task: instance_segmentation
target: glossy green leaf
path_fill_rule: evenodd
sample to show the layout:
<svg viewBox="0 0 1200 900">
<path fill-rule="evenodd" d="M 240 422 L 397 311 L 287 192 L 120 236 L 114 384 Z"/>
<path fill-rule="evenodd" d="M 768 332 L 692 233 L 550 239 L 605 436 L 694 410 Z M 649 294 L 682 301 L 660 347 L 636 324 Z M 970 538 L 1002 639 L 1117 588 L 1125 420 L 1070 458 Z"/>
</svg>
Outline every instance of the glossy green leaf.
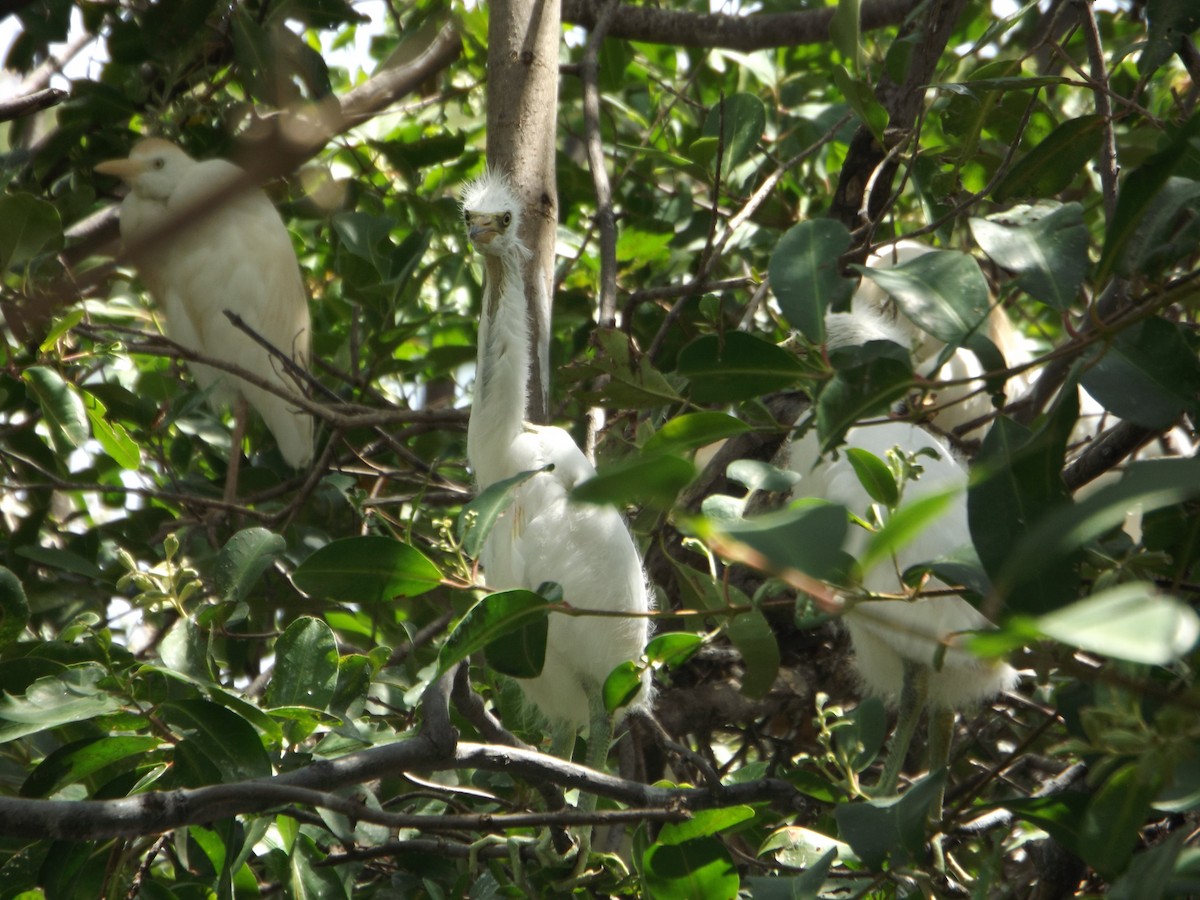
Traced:
<svg viewBox="0 0 1200 900">
<path fill-rule="evenodd" d="M 861 448 L 851 447 L 844 451 L 860 483 L 874 502 L 881 503 L 890 508 L 896 505 L 900 496 L 895 476 L 884 461 L 870 452 Z"/>
<path fill-rule="evenodd" d="M 678 844 L 654 843 L 642 856 L 642 869 L 645 888 L 652 900 L 734 900 L 738 894 L 739 878 L 729 853 L 717 838 L 706 837 Z"/>
<path fill-rule="evenodd" d="M 444 672 L 457 662 L 478 651 L 499 638 L 518 630 L 536 620 L 547 621 L 548 612 L 546 598 L 529 590 L 516 589 L 489 594 L 476 603 L 459 622 L 444 643 L 438 657 L 439 672 Z"/>
<path fill-rule="evenodd" d="M 1037 618 L 1037 627 L 1046 635 L 1068 645 L 1114 658 L 1152 665 L 1165 665 L 1180 659 L 1194 647 L 1200 634 L 1200 617 L 1190 606 L 1163 594 L 1151 583 L 1133 582 L 1114 587 Z"/>
<path fill-rule="evenodd" d="M 22 635 L 29 621 L 30 608 L 21 582 L 13 572 L 6 567 L 0 566 L 0 649 L 15 641 Z"/>
<path fill-rule="evenodd" d="M 86 411 L 77 391 L 63 380 L 57 372 L 47 367 L 34 366 L 25 370 L 22 377 L 28 388 L 38 401 L 56 451 L 64 456 L 83 445 L 90 435 Z"/>
<path fill-rule="evenodd" d="M 1065 791 L 1045 797 L 1022 797 L 1005 800 L 1004 807 L 1016 817 L 1044 830 L 1067 849 L 1075 854 L 1080 855 L 1080 829 L 1091 795 L 1077 791 Z"/>
<path fill-rule="evenodd" d="M 756 610 L 739 614 L 728 622 L 728 634 L 731 641 L 741 655 L 745 669 L 740 690 L 745 696 L 756 699 L 766 696 L 776 679 L 781 659 L 779 646 L 773 628 L 761 612 Z"/>
<path fill-rule="evenodd" d="M 841 274 L 839 259 L 849 249 L 851 237 L 844 225 L 828 218 L 815 218 L 799 223 L 788 230 L 779 241 L 771 255 L 768 272 L 772 289 L 788 322 L 812 343 L 824 343 L 824 320 L 826 312 L 848 301 L 854 289 L 853 282 Z"/>
<path fill-rule="evenodd" d="M 841 442 L 845 432 L 860 420 L 869 416 L 886 414 L 893 403 L 902 398 L 913 384 L 911 357 L 906 349 L 890 341 L 873 341 L 861 347 L 842 348 L 829 355 L 838 372 L 827 382 L 817 398 L 816 425 L 822 444 L 822 451 L 826 452 Z"/>
<path fill-rule="evenodd" d="M 754 818 L 755 812 L 750 806 L 742 805 L 718 809 L 696 810 L 686 822 L 666 823 L 659 832 L 658 842 L 665 845 L 679 845 L 692 840 L 716 835 L 735 827 Z"/>
<path fill-rule="evenodd" d="M 471 501 L 463 506 L 457 525 L 457 534 L 463 545 L 463 550 L 469 558 L 477 559 L 492 529 L 501 516 L 514 500 L 514 490 L 543 470 L 528 470 L 490 485 Z"/>
<path fill-rule="evenodd" d="M 1137 61 L 1138 74 L 1145 77 L 1153 73 L 1169 60 L 1180 49 L 1183 42 L 1200 27 L 1200 10 L 1188 0 L 1148 0 L 1146 7 L 1148 26 L 1146 42 Z"/>
<path fill-rule="evenodd" d="M 140 448 L 121 423 L 108 420 L 106 406 L 90 392 L 80 391 L 86 414 L 91 424 L 92 433 L 106 454 L 126 470 L 136 471 L 141 466 L 141 455 Z"/>
<path fill-rule="evenodd" d="M 1078 547 L 1066 545 L 1057 556 L 1046 555 L 1036 566 L 1013 562 L 1016 547 L 1058 510 L 1069 509 L 1072 503 L 1060 476 L 1067 442 L 1077 417 L 1077 393 L 1067 388 L 1042 428 L 1034 433 L 1007 418 L 997 419 L 985 438 L 975 466 L 976 475 L 968 489 L 968 517 L 971 537 L 981 562 L 996 589 L 1015 612 L 1045 613 L 1074 596 L 1078 577 L 1075 570 Z"/>
<path fill-rule="evenodd" d="M 1043 205 L 1035 206 L 1017 218 L 1012 211 L 987 218 L 969 219 L 972 233 L 981 247 L 995 262 L 1017 275 L 1016 283 L 1031 296 L 1057 310 L 1065 311 L 1071 308 L 1090 267 L 1088 256 L 1089 235 L 1083 221 L 1082 207 L 1077 202 L 1059 206 Z"/>
<path fill-rule="evenodd" d="M 1080 851 L 1085 861 L 1106 877 L 1112 878 L 1125 869 L 1139 841 L 1139 832 L 1143 825 L 1156 789 L 1155 780 L 1145 777 L 1138 762 L 1128 762 L 1108 777 L 1089 803 L 1080 827 Z"/>
<path fill-rule="evenodd" d="M 520 678 L 532 678 L 540 674 L 544 666 L 548 633 L 549 616 L 539 615 L 525 620 L 516 628 L 503 634 L 488 642 L 484 648 L 484 655 L 489 667 L 502 674 Z"/>
<path fill-rule="evenodd" d="M 204 699 L 186 699 L 164 703 L 158 707 L 157 714 L 174 732 L 184 738 L 176 747 L 176 754 L 185 743 L 186 751 L 196 755 L 198 761 L 202 761 L 216 773 L 219 780 L 229 782 L 269 776 L 272 772 L 271 762 L 255 729 L 243 718 L 225 707 Z M 187 786 L 200 786 L 193 783 Z"/>
<path fill-rule="evenodd" d="M 846 580 L 854 565 L 853 560 L 841 549 L 849 526 L 845 507 L 820 501 L 795 503 L 789 508 L 736 522 L 713 523 L 725 535 L 749 546 L 763 555 L 772 564 L 781 568 L 795 568 L 816 578 L 837 582 Z"/>
<path fill-rule="evenodd" d="M 679 355 L 677 372 L 690 380 L 692 398 L 698 403 L 731 402 L 753 398 L 794 385 L 804 373 L 804 368 L 791 353 L 767 341 L 743 332 L 728 332 L 722 336 L 706 335 L 697 339 L 684 348 Z"/>
<path fill-rule="evenodd" d="M 1123 276 L 1158 278 L 1172 267 L 1187 260 L 1200 242 L 1200 182 L 1185 177 L 1171 177 L 1166 182 L 1123 247 L 1116 264 L 1116 271 Z"/>
<path fill-rule="evenodd" d="M 63 229 L 59 213 L 53 204 L 27 193 L 18 193 L 0 197 L 0 271 L 25 264 L 40 252 L 61 249 L 63 237 Z"/>
<path fill-rule="evenodd" d="M 1178 892 L 1173 890 L 1171 883 L 1181 855 L 1185 848 L 1188 836 L 1186 830 L 1178 829 L 1156 845 L 1136 854 L 1119 879 L 1115 880 L 1106 895 L 1107 900 L 1161 900 L 1169 896 L 1178 896 Z"/>
<path fill-rule="evenodd" d="M 89 579 L 101 580 L 105 578 L 103 571 L 93 562 L 73 552 L 54 547 L 25 545 L 15 549 L 16 554 L 44 566 L 57 569 Z"/>
<path fill-rule="evenodd" d="M 0 695 L 0 743 L 67 724 L 84 721 L 120 710 L 121 701 L 108 692 L 104 684 L 107 674 L 101 666 L 92 662 L 69 667 L 58 675 L 37 678 L 20 696 Z"/>
<path fill-rule="evenodd" d="M 979 330 L 990 310 L 988 285 L 977 263 L 968 255 L 954 251 L 932 251 L 896 266 L 885 268 L 854 266 L 895 299 L 906 316 L 926 332 L 949 344 L 961 343 Z"/>
<path fill-rule="evenodd" d="M 383 536 L 363 536 L 336 540 L 315 551 L 294 572 L 293 581 L 304 593 L 341 602 L 360 603 L 374 603 L 419 596 L 440 585 L 441 573 L 433 563 L 413 547 Z"/>
<path fill-rule="evenodd" d="M 66 785 L 78 783 L 107 768 L 132 757 L 139 757 L 164 744 L 160 738 L 152 736 L 123 735 L 119 736 L 91 737 L 70 743 L 58 748 L 45 757 L 33 770 L 21 785 L 20 797 L 47 797 Z"/>
<path fill-rule="evenodd" d="M 998 202 L 1027 197 L 1036 198 L 1048 197 L 1065 190 L 1096 156 L 1103 138 L 1104 118 L 1097 115 L 1084 115 L 1069 119 L 1056 127 L 1054 131 L 1014 163 L 993 193 L 994 199 Z"/>
<path fill-rule="evenodd" d="M 722 178 L 728 177 L 729 173 L 748 158 L 762 137 L 765 125 L 766 113 L 762 102 L 757 96 L 747 93 L 737 93 L 727 97 L 710 109 L 705 119 L 703 132 L 706 136 L 715 137 L 719 134 L 723 135 L 723 152 L 721 174 Z"/>
<path fill-rule="evenodd" d="M 218 554 L 213 573 L 214 586 L 222 599 L 231 602 L 242 600 L 263 574 L 286 551 L 286 541 L 282 536 L 258 526 L 240 530 L 229 539 Z"/>
<path fill-rule="evenodd" d="M 880 871 L 888 861 L 895 867 L 921 857 L 925 843 L 927 819 L 930 813 L 930 807 L 945 781 L 945 771 L 929 774 L 913 785 L 901 796 L 840 805 L 834 812 L 841 836 L 852 848 L 857 856 L 873 871 Z"/>
<path fill-rule="evenodd" d="M 888 113 L 875 97 L 872 87 L 865 79 L 855 78 L 841 64 L 832 66 L 830 72 L 834 84 L 847 103 L 855 112 L 864 126 L 868 128 L 877 140 L 881 140 L 888 123 Z"/>
<path fill-rule="evenodd" d="M 267 692 L 267 703 L 272 706 L 300 706 L 320 710 L 325 709 L 333 697 L 337 683 L 339 658 L 336 640 L 332 630 L 324 621 L 311 617 L 301 617 L 290 624 L 275 645 L 276 664 Z"/>
<path fill-rule="evenodd" d="M 602 468 L 597 475 L 582 482 L 572 489 L 570 496 L 573 501 L 586 503 L 623 505 L 629 503 L 667 508 L 673 504 L 677 495 L 695 477 L 695 467 L 690 461 L 671 455 L 633 456 Z"/>
<path fill-rule="evenodd" d="M 642 672 L 634 661 L 628 660 L 618 665 L 605 679 L 602 689 L 602 694 L 606 709 L 610 715 L 633 700 L 642 688 Z"/>
<path fill-rule="evenodd" d="M 642 451 L 647 454 L 658 453 L 673 454 L 706 446 L 750 430 L 750 426 L 739 419 L 722 412 L 700 412 L 681 415 L 669 420 L 647 440 Z"/>
<path fill-rule="evenodd" d="M 882 527 L 870 535 L 867 545 L 858 558 L 862 571 L 870 571 L 876 564 L 897 554 L 920 534 L 945 514 L 961 493 L 960 489 L 953 488 L 926 494 L 914 500 L 904 502 L 900 507 L 890 514 Z M 970 535 L 964 534 L 959 537 L 965 543 L 969 543 Z"/>
<path fill-rule="evenodd" d="M 1200 362 L 1177 324 L 1155 317 L 1124 329 L 1083 374 L 1082 383 L 1086 390 L 1108 410 L 1125 419 L 1148 428 L 1166 429 L 1185 412 L 1191 413 L 1200 409 Z"/>
<path fill-rule="evenodd" d="M 830 22 L 829 33 L 834 46 L 844 60 L 850 64 L 855 72 L 861 68 L 862 54 L 859 30 L 861 0 L 839 0 L 833 17 Z"/>
<path fill-rule="evenodd" d="M 212 682 L 213 678 L 210 668 L 209 649 L 210 636 L 207 630 L 200 628 L 194 619 L 187 617 L 181 617 L 168 629 L 160 644 L 160 655 L 164 664 L 175 672 L 189 677 L 200 683 Z"/>
<path fill-rule="evenodd" d="M 1123 179 L 1120 187 L 1115 212 L 1105 231 L 1105 244 L 1095 278 L 1096 284 L 1104 284 L 1115 270 L 1119 261 L 1124 255 L 1126 246 L 1137 232 L 1146 216 L 1151 213 L 1161 201 L 1161 193 L 1171 177 L 1176 175 L 1193 152 L 1191 142 L 1200 132 L 1200 115 L 1193 115 L 1183 126 L 1168 130 L 1168 138 L 1164 146 Z"/>
<path fill-rule="evenodd" d="M 670 668 L 683 664 L 703 646 L 704 640 L 700 635 L 683 632 L 668 632 L 652 638 L 645 647 L 644 656 L 652 663 L 657 663 Z"/>
</svg>

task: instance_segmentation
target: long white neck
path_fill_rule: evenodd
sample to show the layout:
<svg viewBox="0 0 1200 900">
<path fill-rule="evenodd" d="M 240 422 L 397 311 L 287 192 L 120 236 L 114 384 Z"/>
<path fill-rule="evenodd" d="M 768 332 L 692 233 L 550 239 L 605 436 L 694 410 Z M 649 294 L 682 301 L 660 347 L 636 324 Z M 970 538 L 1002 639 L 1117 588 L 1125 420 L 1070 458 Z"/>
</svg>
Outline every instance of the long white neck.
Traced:
<svg viewBox="0 0 1200 900">
<path fill-rule="evenodd" d="M 520 255 L 513 253 L 500 256 L 485 256 L 485 281 L 474 394 L 468 428 L 467 456 L 481 489 L 516 473 L 511 453 L 513 442 L 522 433 L 527 407 L 527 389 L 530 365 L 529 338 Z"/>
</svg>

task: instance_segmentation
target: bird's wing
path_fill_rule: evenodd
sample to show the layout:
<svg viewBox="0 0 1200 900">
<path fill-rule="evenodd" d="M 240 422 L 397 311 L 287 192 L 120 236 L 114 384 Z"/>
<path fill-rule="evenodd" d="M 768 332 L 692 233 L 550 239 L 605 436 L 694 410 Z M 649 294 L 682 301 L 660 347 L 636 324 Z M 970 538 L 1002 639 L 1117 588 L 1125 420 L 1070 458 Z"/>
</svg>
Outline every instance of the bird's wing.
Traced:
<svg viewBox="0 0 1200 900">
<path fill-rule="evenodd" d="M 306 369 L 309 355 L 310 323 L 306 294 L 291 240 L 278 213 L 260 190 L 252 190 L 231 200 L 183 234 L 170 251 L 171 283 L 177 294 L 177 305 L 185 314 L 199 350 L 236 364 L 265 380 L 293 392 L 298 388 L 283 364 L 227 318 L 225 309 L 237 314 L 257 334 Z M 312 420 L 276 394 L 248 384 L 238 386 L 249 402 L 264 417 L 286 460 L 295 467 L 305 465 L 312 456 Z M 239 174 L 235 166 L 222 160 L 211 160 L 194 165 L 181 180 L 169 202 L 173 211 L 186 208 Z M 171 308 L 167 312 L 177 320 L 169 327 L 182 337 L 189 328 Z"/>
</svg>

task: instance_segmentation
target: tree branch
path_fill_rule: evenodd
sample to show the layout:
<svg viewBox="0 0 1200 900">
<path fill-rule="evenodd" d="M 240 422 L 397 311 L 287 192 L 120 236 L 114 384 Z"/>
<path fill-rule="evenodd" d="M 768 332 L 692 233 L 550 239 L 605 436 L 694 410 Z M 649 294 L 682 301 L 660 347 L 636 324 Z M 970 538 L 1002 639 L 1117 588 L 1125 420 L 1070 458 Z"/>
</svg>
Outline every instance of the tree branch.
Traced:
<svg viewBox="0 0 1200 900">
<path fill-rule="evenodd" d="M 650 43 L 747 51 L 825 42 L 829 40 L 829 25 L 835 11 L 833 7 L 789 13 L 759 14 L 744 16 L 690 13 L 651 6 L 637 6 L 621 3 L 616 8 L 609 34 L 613 37 Z M 861 28 L 868 30 L 898 23 L 918 6 L 918 0 L 865 0 L 861 10 Z M 606 0 L 563 0 L 563 21 L 592 30 L 599 20 Z"/>
</svg>

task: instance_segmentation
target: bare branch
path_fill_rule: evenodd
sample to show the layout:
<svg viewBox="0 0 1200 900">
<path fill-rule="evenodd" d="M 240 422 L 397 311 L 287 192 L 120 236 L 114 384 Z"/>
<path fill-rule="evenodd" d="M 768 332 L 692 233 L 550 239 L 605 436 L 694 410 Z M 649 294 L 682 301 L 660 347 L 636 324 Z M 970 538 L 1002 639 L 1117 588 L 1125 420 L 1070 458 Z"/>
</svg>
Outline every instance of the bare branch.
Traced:
<svg viewBox="0 0 1200 900">
<path fill-rule="evenodd" d="M 617 6 L 609 33 L 613 37 L 650 43 L 712 48 L 725 48 L 746 51 L 825 42 L 829 40 L 829 27 L 834 11 L 833 7 L 789 13 L 740 16 L 683 12 L 648 5 L 638 6 L 622 3 Z M 898 23 L 919 5 L 917 0 L 865 0 L 861 10 L 861 27 L 868 30 Z M 563 20 L 590 29 L 599 21 L 606 0 L 563 0 Z"/>
<path fill-rule="evenodd" d="M 64 101 L 68 96 L 67 92 L 52 88 L 45 88 L 25 95 L 0 101 L 0 122 L 5 122 L 26 116 L 52 107 Z"/>
</svg>

